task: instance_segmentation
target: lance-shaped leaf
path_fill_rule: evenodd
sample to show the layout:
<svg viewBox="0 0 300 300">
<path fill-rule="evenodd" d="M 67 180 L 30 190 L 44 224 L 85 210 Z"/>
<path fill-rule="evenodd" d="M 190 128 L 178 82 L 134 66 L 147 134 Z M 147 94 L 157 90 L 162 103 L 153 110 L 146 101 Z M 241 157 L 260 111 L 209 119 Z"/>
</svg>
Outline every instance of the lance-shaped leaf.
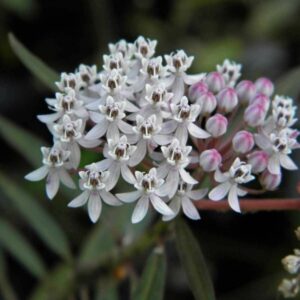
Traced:
<svg viewBox="0 0 300 300">
<path fill-rule="evenodd" d="M 38 278 L 43 277 L 46 273 L 46 269 L 42 260 L 36 251 L 32 247 L 25 237 L 21 234 L 11 225 L 6 221 L 0 218 L 0 245 L 13 256 L 34 276 Z"/>
<path fill-rule="evenodd" d="M 28 194 L 25 190 L 21 188 L 12 181 L 0 173 L 0 186 L 2 191 L 6 196 L 10 198 L 12 204 L 15 208 L 24 218 L 28 223 L 35 231 L 48 247 L 61 256 L 67 259 L 71 257 L 68 241 L 63 231 L 57 223 L 37 201 Z"/>
<path fill-rule="evenodd" d="M 40 147 L 45 144 L 43 141 L 29 132 L 2 116 L 0 116 L 0 134 L 3 139 L 13 148 L 17 151 L 31 164 L 35 167 L 39 167 L 41 165 L 42 155 L 40 151 Z"/>
<path fill-rule="evenodd" d="M 181 261 L 184 268 L 192 291 L 196 300 L 216 300 L 213 287 L 208 270 L 199 244 L 196 240 L 188 226 L 183 221 L 178 218 L 175 223 L 176 235 L 176 242 L 179 255 Z"/>
<path fill-rule="evenodd" d="M 134 300 L 163 300 L 164 290 L 166 275 L 166 258 L 163 247 L 160 247 L 155 249 L 149 258 L 143 271 L 141 279 L 136 289 L 132 298 Z"/>
<path fill-rule="evenodd" d="M 55 81 L 59 81 L 59 75 L 42 61 L 42 60 L 33 54 L 27 49 L 24 46 L 11 32 L 8 36 L 10 45 L 12 49 L 17 56 L 20 60 L 35 77 L 36 77 L 43 83 L 52 90 L 56 90 Z"/>
</svg>

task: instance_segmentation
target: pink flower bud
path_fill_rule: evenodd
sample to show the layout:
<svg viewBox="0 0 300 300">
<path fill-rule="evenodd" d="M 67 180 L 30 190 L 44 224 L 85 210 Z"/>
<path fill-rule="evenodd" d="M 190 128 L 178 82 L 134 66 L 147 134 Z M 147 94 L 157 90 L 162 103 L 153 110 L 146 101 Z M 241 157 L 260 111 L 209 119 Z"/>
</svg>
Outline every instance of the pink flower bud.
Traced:
<svg viewBox="0 0 300 300">
<path fill-rule="evenodd" d="M 200 156 L 199 163 L 203 170 L 207 172 L 211 172 L 216 170 L 220 165 L 222 160 L 222 157 L 219 152 L 215 149 L 210 149 L 202 152 Z"/>
<path fill-rule="evenodd" d="M 246 123 L 250 126 L 255 127 L 259 126 L 263 124 L 266 116 L 266 112 L 263 106 L 258 104 L 254 104 L 249 106 L 248 106 L 244 113 L 244 119 Z"/>
<path fill-rule="evenodd" d="M 270 98 L 267 96 L 261 93 L 258 93 L 250 102 L 251 106 L 253 104 L 255 104 L 253 105 L 258 104 L 263 106 L 266 112 L 269 108 L 270 104 Z"/>
<path fill-rule="evenodd" d="M 247 156 L 248 160 L 248 163 L 251 164 L 253 173 L 260 173 L 264 171 L 267 167 L 269 158 L 268 154 L 264 151 L 254 151 Z"/>
<path fill-rule="evenodd" d="M 279 174 L 272 174 L 266 169 L 261 175 L 259 178 L 259 180 L 262 186 L 267 190 L 273 191 L 274 190 L 280 185 L 282 176 L 281 177 L 281 173 Z"/>
<path fill-rule="evenodd" d="M 218 72 L 210 72 L 206 78 L 206 84 L 207 84 L 210 91 L 216 94 L 217 93 L 222 90 L 225 86 L 225 81 L 222 74 Z"/>
<path fill-rule="evenodd" d="M 255 95 L 256 93 L 256 88 L 253 82 L 249 80 L 242 80 L 236 87 L 236 91 L 239 99 L 241 103 L 246 104 L 248 104 Z"/>
<path fill-rule="evenodd" d="M 253 135 L 249 132 L 244 130 L 245 131 L 240 131 L 236 133 L 232 141 L 233 148 L 235 152 L 244 154 L 252 150 L 255 144 Z"/>
<path fill-rule="evenodd" d="M 227 130 L 228 123 L 227 118 L 220 114 L 215 114 L 215 115 L 209 118 L 206 123 L 206 130 L 214 137 L 218 137 L 224 134 Z"/>
<path fill-rule="evenodd" d="M 274 86 L 272 82 L 267 78 L 262 77 L 262 78 L 257 79 L 255 83 L 256 88 L 257 92 L 261 93 L 269 97 L 273 94 L 274 90 Z"/>
<path fill-rule="evenodd" d="M 226 113 L 233 111 L 233 109 L 237 106 L 238 102 L 238 98 L 236 92 L 233 88 L 230 88 L 228 87 L 219 92 L 217 96 L 218 107 Z"/>
<path fill-rule="evenodd" d="M 196 83 L 191 86 L 190 86 L 188 94 L 189 95 L 189 99 L 193 102 L 197 99 L 204 93 L 208 91 L 208 87 L 206 83 L 202 80 Z"/>
<path fill-rule="evenodd" d="M 212 93 L 208 91 L 204 93 L 198 98 L 197 99 L 197 105 L 198 103 L 201 107 L 201 114 L 204 115 L 212 113 L 215 109 L 217 105 L 217 101 L 216 98 L 213 93 Z"/>
</svg>

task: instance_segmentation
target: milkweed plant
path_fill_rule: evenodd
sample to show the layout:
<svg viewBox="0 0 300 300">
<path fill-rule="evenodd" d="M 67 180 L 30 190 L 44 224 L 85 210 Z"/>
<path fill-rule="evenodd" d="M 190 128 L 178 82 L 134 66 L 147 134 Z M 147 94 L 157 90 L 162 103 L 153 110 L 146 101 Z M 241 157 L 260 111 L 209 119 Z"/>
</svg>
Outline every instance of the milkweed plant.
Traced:
<svg viewBox="0 0 300 300">
<path fill-rule="evenodd" d="M 205 198 L 215 201 L 228 201 L 229 207 L 237 213 L 241 212 L 239 198 L 248 194 L 276 190 L 282 181 L 282 169 L 298 170 L 290 155 L 294 150 L 300 147 L 297 139 L 299 132 L 293 128 L 297 120 L 295 116 L 296 107 L 290 97 L 276 94 L 274 84 L 267 78 L 259 78 L 253 82 L 246 79 L 241 80 L 242 65 L 226 59 L 209 73 L 189 74 L 194 58 L 181 49 L 164 56 L 154 56 L 157 42 L 140 36 L 132 43 L 122 40 L 114 44 L 109 44 L 109 53 L 103 56 L 103 66 L 99 71 L 96 66 L 79 65 L 74 73 L 62 73 L 56 85 L 59 91 L 51 98 L 45 99 L 51 114 L 38 115 L 38 119 L 47 126 L 53 138 L 53 147 L 42 147 L 42 166 L 24 177 L 32 182 L 46 179 L 46 194 L 51 200 L 57 194 L 60 183 L 72 189 L 78 186 L 81 190 L 76 198 L 70 200 L 68 206 L 72 208 L 86 206 L 91 222 L 97 222 L 101 214 L 103 202 L 111 207 L 135 203 L 131 218 L 131 223 L 137 223 L 144 219 L 149 209 L 153 209 L 161 215 L 163 221 L 170 221 L 182 211 L 189 219 L 199 220 L 198 202 Z M 81 167 L 81 149 L 98 153 L 98 159 L 92 163 Z M 119 183 L 122 190 L 115 194 L 114 189 Z M 297 249 L 297 271 L 300 265 L 299 254 Z M 78 185 L 73 181 L 76 176 L 79 180 Z"/>
</svg>

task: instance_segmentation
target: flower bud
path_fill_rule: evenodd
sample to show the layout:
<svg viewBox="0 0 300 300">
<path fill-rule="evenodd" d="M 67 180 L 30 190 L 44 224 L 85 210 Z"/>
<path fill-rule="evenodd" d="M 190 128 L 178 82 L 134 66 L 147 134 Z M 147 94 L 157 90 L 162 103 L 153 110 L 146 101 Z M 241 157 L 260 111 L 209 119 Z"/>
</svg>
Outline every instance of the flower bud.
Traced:
<svg viewBox="0 0 300 300">
<path fill-rule="evenodd" d="M 196 101 L 202 94 L 208 91 L 208 87 L 206 83 L 202 80 L 190 86 L 188 94 L 189 98 L 192 102 Z"/>
<path fill-rule="evenodd" d="M 262 78 L 257 79 L 255 83 L 257 93 L 261 93 L 269 97 L 273 94 L 274 90 L 274 86 L 272 82 L 267 78 L 262 77 Z"/>
<path fill-rule="evenodd" d="M 262 105 L 258 104 L 255 104 L 248 106 L 244 113 L 244 119 L 246 123 L 250 126 L 255 127 L 259 126 L 263 124 L 266 116 L 266 112 L 264 107 Z"/>
<path fill-rule="evenodd" d="M 245 131 L 240 131 L 236 133 L 232 141 L 233 148 L 235 152 L 244 154 L 252 150 L 255 144 L 253 135 L 249 132 L 244 130 Z"/>
<path fill-rule="evenodd" d="M 215 115 L 209 118 L 206 123 L 206 130 L 214 137 L 218 137 L 224 134 L 227 130 L 228 123 L 227 118 L 220 114 L 215 114 Z"/>
<path fill-rule="evenodd" d="M 238 98 L 236 92 L 233 88 L 226 88 L 224 89 L 218 93 L 217 97 L 218 107 L 226 113 L 232 112 L 237 105 L 238 103 Z"/>
<path fill-rule="evenodd" d="M 267 96 L 261 93 L 257 93 L 259 94 L 256 94 L 254 98 L 250 101 L 250 105 L 252 105 L 253 103 L 253 105 L 257 104 L 263 106 L 263 109 L 264 107 L 265 111 L 268 111 L 270 104 L 270 98 Z"/>
<path fill-rule="evenodd" d="M 211 172 L 216 170 L 220 165 L 222 160 L 222 158 L 219 152 L 215 149 L 210 149 L 202 152 L 200 156 L 199 163 L 203 170 L 207 172 Z"/>
<path fill-rule="evenodd" d="M 222 74 L 218 72 L 213 72 L 209 73 L 206 79 L 206 84 L 207 84 L 210 91 L 216 94 L 217 93 L 222 90 L 225 86 L 225 82 L 224 78 Z"/>
<path fill-rule="evenodd" d="M 251 164 L 252 168 L 252 172 L 256 174 L 262 172 L 267 168 L 269 156 L 268 155 L 265 151 L 254 151 L 247 156 L 248 160 L 248 163 Z"/>
<path fill-rule="evenodd" d="M 272 174 L 266 169 L 261 175 L 259 178 L 259 180 L 262 186 L 267 190 L 272 191 L 274 190 L 280 185 L 281 181 L 281 173 L 279 174 Z"/>
<path fill-rule="evenodd" d="M 288 255 L 282 259 L 282 263 L 285 269 L 291 274 L 295 274 L 299 271 L 300 265 L 300 257 L 297 255 Z"/>
<path fill-rule="evenodd" d="M 248 104 L 255 95 L 256 93 L 256 88 L 253 82 L 249 80 L 242 80 L 236 87 L 236 92 L 238 96 L 239 101 L 243 104 Z"/>
<path fill-rule="evenodd" d="M 216 98 L 213 93 L 212 93 L 208 91 L 204 93 L 198 98 L 197 99 L 197 104 L 199 104 L 201 108 L 201 114 L 204 115 L 208 115 L 214 111 L 217 105 L 217 101 Z"/>
</svg>

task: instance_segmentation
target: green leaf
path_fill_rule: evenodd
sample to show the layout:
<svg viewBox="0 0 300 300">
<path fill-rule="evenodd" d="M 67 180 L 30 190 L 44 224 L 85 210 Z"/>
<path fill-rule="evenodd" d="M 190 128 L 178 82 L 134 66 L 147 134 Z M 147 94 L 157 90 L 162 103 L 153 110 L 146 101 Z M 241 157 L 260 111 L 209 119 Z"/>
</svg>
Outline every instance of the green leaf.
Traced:
<svg viewBox="0 0 300 300">
<path fill-rule="evenodd" d="M 70 250 L 67 238 L 63 231 L 57 223 L 40 204 L 25 191 L 1 173 L 0 174 L 0 186 L 4 194 L 9 197 L 16 210 L 20 213 L 29 224 L 35 231 L 48 247 L 56 253 L 66 259 L 68 259 L 71 257 Z"/>
<path fill-rule="evenodd" d="M 111 278 L 105 278 L 107 279 L 102 279 L 98 284 L 96 288 L 96 290 L 94 300 L 117 300 L 119 299 L 117 287 L 117 283 L 115 279 Z"/>
<path fill-rule="evenodd" d="M 35 167 L 39 167 L 41 164 L 42 155 L 40 151 L 40 147 L 45 144 L 42 140 L 20 127 L 16 125 L 12 122 L 4 117 L 0 115 L 0 134 L 5 141 L 13 148 L 19 152 L 27 161 Z"/>
<path fill-rule="evenodd" d="M 166 259 L 164 251 L 165 250 L 161 247 L 155 249 L 149 258 L 144 269 L 141 279 L 132 298 L 134 300 L 163 300 L 164 290 L 166 275 Z"/>
<path fill-rule="evenodd" d="M 0 218 L 0 243 L 5 250 L 6 250 L 13 256 L 30 272 L 36 277 L 39 278 L 43 277 L 46 273 L 46 269 L 42 260 L 36 251 L 35 251 L 27 240 L 11 225 L 6 221 Z"/>
<path fill-rule="evenodd" d="M 216 300 L 213 287 L 203 254 L 199 245 L 188 226 L 183 221 L 178 218 L 175 223 L 176 237 L 176 242 L 179 255 L 181 261 L 186 273 L 189 284 L 196 300 Z"/>
<path fill-rule="evenodd" d="M 0 0 L 0 5 L 2 6 L 9 11 L 16 14 L 21 17 L 26 18 L 33 16 L 37 11 L 37 2 L 34 0 Z"/>
<path fill-rule="evenodd" d="M 281 94 L 295 98 L 299 96 L 300 90 L 299 82 L 300 74 L 300 67 L 298 67 L 293 69 L 282 77 L 277 80 L 276 85 L 276 92 L 277 94 Z"/>
<path fill-rule="evenodd" d="M 74 292 L 74 285 L 75 277 L 72 266 L 62 264 L 58 266 L 46 276 L 46 277 L 36 289 L 33 293 L 29 299 L 32 300 L 54 300 L 52 299 L 58 300 L 62 300 L 69 299 L 70 295 Z"/>
<path fill-rule="evenodd" d="M 33 54 L 27 49 L 22 44 L 11 32 L 8 36 L 10 45 L 12 49 L 16 55 L 20 60 L 34 76 L 38 78 L 44 85 L 55 91 L 57 89 L 54 82 L 59 80 L 59 74 L 57 73 L 48 66 L 39 58 Z"/>
</svg>

